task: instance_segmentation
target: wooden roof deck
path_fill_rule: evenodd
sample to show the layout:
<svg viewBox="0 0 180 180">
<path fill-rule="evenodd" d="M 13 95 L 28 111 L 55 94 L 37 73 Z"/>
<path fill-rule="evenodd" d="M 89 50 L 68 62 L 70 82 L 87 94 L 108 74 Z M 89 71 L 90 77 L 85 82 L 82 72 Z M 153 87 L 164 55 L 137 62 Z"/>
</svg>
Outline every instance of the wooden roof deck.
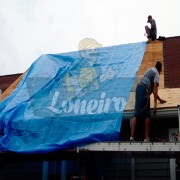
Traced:
<svg viewBox="0 0 180 180">
<path fill-rule="evenodd" d="M 152 67 L 155 66 L 156 61 L 159 60 L 163 63 L 164 62 L 163 57 L 163 42 L 161 41 L 155 41 L 148 44 L 147 45 L 146 49 L 141 65 L 137 74 L 136 80 L 133 86 L 132 91 L 129 98 L 125 111 L 131 111 L 134 109 L 135 95 L 135 89 L 137 84 L 139 80 L 147 69 Z M 170 88 L 172 89 L 166 88 L 164 86 L 164 69 L 163 67 L 162 72 L 160 75 L 160 83 L 158 93 L 161 98 L 167 100 L 167 103 L 163 104 L 161 104 L 158 102 L 157 108 L 160 109 L 165 108 L 163 109 L 170 108 L 176 108 L 180 103 L 180 88 Z M 151 97 L 151 108 L 153 108 L 154 104 L 153 99 L 154 99 L 152 94 Z"/>
</svg>

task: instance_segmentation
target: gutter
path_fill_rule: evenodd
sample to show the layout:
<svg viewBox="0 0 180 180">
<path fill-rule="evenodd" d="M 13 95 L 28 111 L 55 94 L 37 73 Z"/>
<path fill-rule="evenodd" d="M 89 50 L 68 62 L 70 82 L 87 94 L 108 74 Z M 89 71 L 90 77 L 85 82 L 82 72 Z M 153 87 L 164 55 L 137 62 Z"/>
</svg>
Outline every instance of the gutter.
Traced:
<svg viewBox="0 0 180 180">
<path fill-rule="evenodd" d="M 169 108 L 157 109 L 156 117 L 159 118 L 168 118 L 166 119 L 171 118 L 178 118 L 178 108 L 176 107 L 171 107 L 173 108 Z M 132 118 L 134 114 L 134 110 L 130 110 L 128 111 L 124 111 L 123 119 L 126 119 L 127 120 Z M 151 116 L 153 116 L 153 109 L 151 109 L 151 113 L 150 111 Z"/>
</svg>

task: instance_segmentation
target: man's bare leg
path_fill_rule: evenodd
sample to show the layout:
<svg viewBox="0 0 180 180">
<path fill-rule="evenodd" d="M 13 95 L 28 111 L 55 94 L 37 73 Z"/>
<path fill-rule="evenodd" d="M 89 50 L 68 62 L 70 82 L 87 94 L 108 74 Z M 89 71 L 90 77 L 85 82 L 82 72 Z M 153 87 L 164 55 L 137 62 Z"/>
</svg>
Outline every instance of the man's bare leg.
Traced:
<svg viewBox="0 0 180 180">
<path fill-rule="evenodd" d="M 145 121 L 145 136 L 146 140 L 149 140 L 149 136 L 150 122 L 150 118 L 146 118 Z"/>
<path fill-rule="evenodd" d="M 150 33 L 150 30 L 148 26 L 145 26 L 146 33 L 149 37 Z"/>
<path fill-rule="evenodd" d="M 134 137 L 136 126 L 137 122 L 137 118 L 135 117 L 133 117 L 132 122 L 131 133 L 131 137 Z"/>
</svg>

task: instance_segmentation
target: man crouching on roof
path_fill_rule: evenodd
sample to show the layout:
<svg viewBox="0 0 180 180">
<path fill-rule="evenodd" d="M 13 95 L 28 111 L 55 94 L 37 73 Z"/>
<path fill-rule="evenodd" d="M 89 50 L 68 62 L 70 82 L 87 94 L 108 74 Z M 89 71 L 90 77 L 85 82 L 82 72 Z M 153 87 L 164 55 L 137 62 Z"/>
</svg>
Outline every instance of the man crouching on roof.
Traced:
<svg viewBox="0 0 180 180">
<path fill-rule="evenodd" d="M 148 40 L 148 42 L 154 41 L 156 39 L 157 35 L 157 29 L 155 20 L 153 19 L 151 15 L 149 15 L 148 18 L 147 23 L 150 23 L 151 24 L 151 28 L 149 28 L 146 24 L 145 28 Z"/>
<path fill-rule="evenodd" d="M 132 120 L 131 134 L 130 141 L 132 141 L 134 140 L 134 136 L 137 120 L 139 118 L 145 119 L 145 137 L 144 142 L 149 142 L 149 137 L 150 119 L 150 96 L 152 92 L 154 95 L 154 115 L 156 115 L 157 101 L 158 99 L 160 102 L 161 103 L 166 103 L 166 101 L 162 99 L 158 96 L 158 92 L 159 80 L 160 74 L 162 70 L 162 63 L 159 61 L 157 61 L 155 67 L 153 67 L 147 70 L 138 84 L 136 88 L 135 101 L 135 105 L 134 116 Z"/>
</svg>

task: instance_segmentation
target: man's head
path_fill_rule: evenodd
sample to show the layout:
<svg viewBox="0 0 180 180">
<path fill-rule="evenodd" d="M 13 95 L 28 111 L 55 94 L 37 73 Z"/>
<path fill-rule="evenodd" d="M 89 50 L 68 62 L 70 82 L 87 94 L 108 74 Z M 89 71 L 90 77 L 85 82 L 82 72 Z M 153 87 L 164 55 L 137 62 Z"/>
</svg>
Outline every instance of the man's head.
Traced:
<svg viewBox="0 0 180 180">
<path fill-rule="evenodd" d="M 155 66 L 159 73 L 160 74 L 162 70 L 162 63 L 159 61 L 157 61 Z"/>
<path fill-rule="evenodd" d="M 152 19 L 152 16 L 150 14 L 148 17 L 147 23 L 151 23 Z"/>
</svg>

